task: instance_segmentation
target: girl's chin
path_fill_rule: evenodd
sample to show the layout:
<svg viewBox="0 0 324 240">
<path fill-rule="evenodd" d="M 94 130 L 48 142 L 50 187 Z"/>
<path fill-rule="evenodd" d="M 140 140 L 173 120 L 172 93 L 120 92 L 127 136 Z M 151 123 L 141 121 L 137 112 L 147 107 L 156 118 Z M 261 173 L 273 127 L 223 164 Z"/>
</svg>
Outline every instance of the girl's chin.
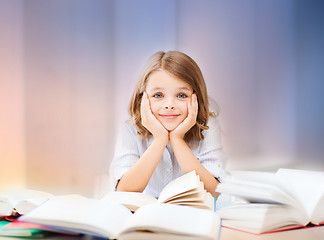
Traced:
<svg viewBox="0 0 324 240">
<path fill-rule="evenodd" d="M 168 130 L 170 132 L 174 130 L 176 128 L 166 128 L 165 126 L 166 130 Z"/>
<path fill-rule="evenodd" d="M 172 130 L 176 129 L 176 127 L 180 124 L 163 124 L 162 122 L 162 124 L 166 130 L 170 131 L 174 131 Z"/>
</svg>

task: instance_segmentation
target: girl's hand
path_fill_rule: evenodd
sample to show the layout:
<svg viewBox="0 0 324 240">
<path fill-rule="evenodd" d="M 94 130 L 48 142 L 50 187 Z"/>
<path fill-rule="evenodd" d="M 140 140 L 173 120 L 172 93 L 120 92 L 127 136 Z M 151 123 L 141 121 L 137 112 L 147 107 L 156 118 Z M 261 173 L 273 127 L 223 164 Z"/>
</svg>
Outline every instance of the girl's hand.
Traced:
<svg viewBox="0 0 324 240">
<path fill-rule="evenodd" d="M 168 142 L 169 138 L 169 133 L 164 127 L 157 119 L 154 115 L 151 110 L 150 104 L 148 96 L 146 92 L 144 92 L 142 97 L 141 104 L 141 113 L 142 125 L 153 135 L 154 139 L 158 139 L 158 138 L 162 139 L 166 142 L 165 146 Z"/>
<path fill-rule="evenodd" d="M 198 103 L 196 94 L 194 93 L 191 98 L 191 102 L 188 102 L 188 115 L 175 129 L 170 132 L 170 141 L 172 141 L 174 139 L 183 139 L 185 134 L 196 124 L 196 122 L 198 111 Z"/>
</svg>

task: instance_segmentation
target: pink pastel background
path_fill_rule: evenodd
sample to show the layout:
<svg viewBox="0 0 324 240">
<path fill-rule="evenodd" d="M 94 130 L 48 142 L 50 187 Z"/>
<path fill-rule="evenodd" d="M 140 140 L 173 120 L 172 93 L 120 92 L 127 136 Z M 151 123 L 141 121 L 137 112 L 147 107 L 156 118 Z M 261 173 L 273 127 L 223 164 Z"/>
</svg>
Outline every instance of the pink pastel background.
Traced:
<svg viewBox="0 0 324 240">
<path fill-rule="evenodd" d="M 209 95 L 219 104 L 224 146 L 228 156 L 227 169 L 275 170 L 279 167 L 292 167 L 323 170 L 324 104 L 324 74 L 322 65 L 324 61 L 324 22 L 323 15 L 324 5 L 321 1 L 283 0 L 260 1 L 256 0 L 205 1 L 175 0 L 110 0 L 0 0 L 0 187 L 16 185 L 43 189 L 54 192 L 75 192 L 93 195 L 107 187 L 109 165 L 113 155 L 115 139 L 120 125 L 127 117 L 127 106 L 138 76 L 148 57 L 158 50 L 180 50 L 191 56 L 201 68 L 207 84 Z"/>
</svg>

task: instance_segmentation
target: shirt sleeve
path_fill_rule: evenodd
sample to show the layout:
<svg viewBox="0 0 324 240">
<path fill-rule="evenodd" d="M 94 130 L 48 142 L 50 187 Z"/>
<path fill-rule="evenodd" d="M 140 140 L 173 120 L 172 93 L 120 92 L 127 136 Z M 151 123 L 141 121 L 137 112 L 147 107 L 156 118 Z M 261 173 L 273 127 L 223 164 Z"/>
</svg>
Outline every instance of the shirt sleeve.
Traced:
<svg viewBox="0 0 324 240">
<path fill-rule="evenodd" d="M 209 129 L 203 131 L 204 139 L 199 145 L 197 151 L 193 150 L 197 158 L 201 163 L 218 181 L 223 182 L 225 176 L 226 156 L 223 150 L 221 142 L 221 133 L 219 123 L 217 119 L 212 116 L 209 121 Z"/>
<path fill-rule="evenodd" d="M 110 169 L 110 174 L 112 179 L 113 186 L 115 190 L 118 183 L 121 178 L 136 162 L 140 157 L 139 150 L 137 144 L 138 139 L 136 127 L 129 124 L 125 123 L 122 127 L 116 143 L 114 157 L 111 164 Z"/>
</svg>

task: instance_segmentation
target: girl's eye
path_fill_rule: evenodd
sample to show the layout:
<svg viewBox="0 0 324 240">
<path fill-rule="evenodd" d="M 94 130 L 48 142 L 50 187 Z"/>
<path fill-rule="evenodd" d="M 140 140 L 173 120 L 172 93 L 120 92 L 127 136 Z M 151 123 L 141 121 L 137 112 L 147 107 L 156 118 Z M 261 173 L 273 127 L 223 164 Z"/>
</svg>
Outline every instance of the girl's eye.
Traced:
<svg viewBox="0 0 324 240">
<path fill-rule="evenodd" d="M 164 96 L 160 93 L 156 93 L 152 96 L 155 98 L 162 98 Z"/>
<path fill-rule="evenodd" d="M 178 95 L 178 97 L 183 99 L 188 97 L 187 96 L 187 95 L 182 93 Z"/>
</svg>

